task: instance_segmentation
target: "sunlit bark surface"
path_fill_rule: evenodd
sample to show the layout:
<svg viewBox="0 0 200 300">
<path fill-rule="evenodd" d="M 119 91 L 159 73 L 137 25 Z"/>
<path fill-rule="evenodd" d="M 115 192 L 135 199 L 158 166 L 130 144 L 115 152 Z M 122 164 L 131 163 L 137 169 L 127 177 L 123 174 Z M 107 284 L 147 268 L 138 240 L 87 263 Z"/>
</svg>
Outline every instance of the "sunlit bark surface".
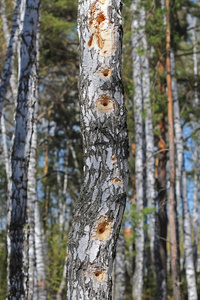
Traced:
<svg viewBox="0 0 200 300">
<path fill-rule="evenodd" d="M 84 178 L 79 199 L 77 200 L 76 207 L 68 244 L 67 281 L 67 299 L 112 299 L 112 275 L 114 254 L 118 235 L 124 210 L 128 177 L 128 145 L 126 123 L 126 112 L 124 104 L 121 76 L 121 59 L 122 25 L 120 6 L 120 1 L 111 0 L 88 1 L 79 1 L 78 28 L 80 43 L 80 76 L 79 85 L 81 109 L 81 117 L 84 152 Z"/>
</svg>

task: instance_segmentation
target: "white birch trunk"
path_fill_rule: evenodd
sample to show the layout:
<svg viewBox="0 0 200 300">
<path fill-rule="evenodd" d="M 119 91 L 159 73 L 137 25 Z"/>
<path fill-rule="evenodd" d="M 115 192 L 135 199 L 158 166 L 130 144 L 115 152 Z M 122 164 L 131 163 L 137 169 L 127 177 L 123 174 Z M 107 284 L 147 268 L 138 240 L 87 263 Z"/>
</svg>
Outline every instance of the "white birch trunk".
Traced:
<svg viewBox="0 0 200 300">
<path fill-rule="evenodd" d="M 135 1 L 132 5 L 133 20 L 132 21 L 132 50 L 133 70 L 134 92 L 134 110 L 135 132 L 135 139 L 136 143 L 135 154 L 135 172 L 136 196 L 136 200 L 137 212 L 141 220 L 138 222 L 136 230 L 136 240 L 135 242 L 136 246 L 135 271 L 133 277 L 132 295 L 133 299 L 142 300 L 143 284 L 144 262 L 144 244 L 145 240 L 144 231 L 144 220 L 141 212 L 144 207 L 144 190 L 143 173 L 144 159 L 143 155 L 144 145 L 143 135 L 144 137 L 142 116 L 143 110 L 143 98 L 141 68 L 141 58 L 138 52 L 138 48 L 141 47 L 142 31 L 140 27 L 140 12 L 138 11 L 139 7 L 139 1 Z"/>
<path fill-rule="evenodd" d="M 17 85 L 16 81 L 15 76 L 12 76 L 13 72 L 16 73 L 12 70 L 14 70 L 13 66 L 14 64 L 14 54 L 16 49 L 17 37 L 19 25 L 19 13 L 21 5 L 21 0 L 18 0 L 14 11 L 12 30 L 10 36 L 9 44 L 7 50 L 5 63 L 2 76 L 0 87 L 0 117 L 2 113 L 3 103 L 7 90 L 10 81 L 14 98 L 16 100 L 17 96 L 16 93 L 17 89 Z"/>
<path fill-rule="evenodd" d="M 80 299 L 88 300 L 111 299 L 112 293 L 112 280 L 113 258 L 125 205 L 127 183 L 128 179 L 127 142 L 126 115 L 121 78 L 121 59 L 122 25 L 120 6 L 120 1 L 115 0 L 93 1 L 88 0 L 79 2 L 78 30 L 80 39 L 80 80 L 79 84 L 80 92 L 82 129 L 84 150 L 84 180 L 80 196 L 77 201 L 72 229 L 69 236 L 68 247 L 67 278 L 67 300 Z"/>
<path fill-rule="evenodd" d="M 197 273 L 198 261 L 198 222 L 199 217 L 198 206 L 199 201 L 198 200 L 198 189 L 199 191 L 198 182 L 198 174 L 196 170 L 195 169 L 194 178 L 193 197 L 193 223 L 194 241 L 194 262 L 195 270 Z M 195 143 L 195 151 L 194 155 L 195 159 L 194 158 L 195 166 L 197 165 L 196 163 L 198 160 L 198 156 L 197 143 Z"/>
<path fill-rule="evenodd" d="M 61 231 L 63 227 L 62 213 L 63 203 L 62 187 L 60 174 L 59 165 L 59 157 L 58 155 L 56 166 L 57 167 L 56 174 L 57 181 L 58 193 L 58 199 L 57 203 L 58 207 L 58 223 L 60 227 Z"/>
<path fill-rule="evenodd" d="M 64 182 L 63 189 L 63 194 L 64 200 L 62 204 L 62 210 L 61 214 L 63 222 L 62 224 L 64 225 L 66 210 L 67 193 L 68 175 L 68 163 L 69 155 L 70 141 L 67 141 L 66 144 L 66 149 L 65 168 Z M 66 277 L 67 267 L 66 268 L 67 260 L 67 247 L 66 249 L 66 256 L 63 271 L 62 279 L 56 296 L 56 300 L 60 300 L 62 299 L 62 295 L 65 285 L 66 281 Z M 72 213 L 68 211 L 67 220 L 66 225 L 67 223 L 66 229 L 65 229 L 67 233 L 69 232 L 70 222 L 69 217 L 70 219 L 70 215 L 68 214 Z"/>
<path fill-rule="evenodd" d="M 112 298 L 115 300 L 125 300 L 125 289 L 126 285 L 125 270 L 126 263 L 125 252 L 125 242 L 124 233 L 123 231 L 123 235 L 119 235 L 117 242 L 116 253 L 116 255 L 114 263 L 114 268 L 113 289 L 113 293 Z"/>
<path fill-rule="evenodd" d="M 182 131 L 181 127 L 179 106 L 178 95 L 177 84 L 175 76 L 175 60 L 174 53 L 175 52 L 171 51 L 171 59 L 172 81 L 172 86 L 174 114 L 174 126 L 175 130 L 176 146 L 178 166 L 178 174 L 177 174 L 179 182 L 180 188 L 180 195 L 182 199 L 183 215 L 183 222 L 184 244 L 185 260 L 186 276 L 188 291 L 188 300 L 197 300 L 197 290 L 196 285 L 194 264 L 193 255 L 192 241 L 191 230 L 190 216 L 188 208 L 187 190 L 187 186 L 186 175 L 184 164 L 184 152 L 182 136 Z"/>
<path fill-rule="evenodd" d="M 6 221 L 7 231 L 7 283 L 9 287 L 9 272 L 10 254 L 10 245 L 9 226 L 10 220 L 11 206 L 10 199 L 9 199 L 11 183 L 11 172 L 10 159 L 8 153 L 7 143 L 6 136 L 6 130 L 4 114 L 2 114 L 1 119 L 1 126 L 2 140 L 4 155 L 5 161 L 5 165 L 7 181 L 7 217 Z"/>
<path fill-rule="evenodd" d="M 10 33 L 7 21 L 6 13 L 6 9 L 5 2 L 4 0 L 1 0 L 1 11 L 2 23 L 2 27 L 3 31 L 6 44 L 7 48 L 8 47 L 10 38 Z"/>
<path fill-rule="evenodd" d="M 28 299 L 28 233 L 29 229 L 27 225 L 27 177 L 30 152 L 31 136 L 32 138 L 34 112 L 36 101 L 35 94 L 37 90 L 36 52 L 36 36 L 38 17 L 39 5 L 39 1 L 26 0 L 26 9 L 24 19 L 24 25 L 22 35 L 20 56 L 24 58 L 21 61 L 19 78 L 18 99 L 16 118 L 15 136 L 12 154 L 12 166 L 11 199 L 12 208 L 10 226 L 11 251 L 10 256 L 10 272 L 9 281 L 10 279 L 9 291 L 11 299 Z"/>
<path fill-rule="evenodd" d="M 36 166 L 37 138 L 37 114 L 36 112 L 34 121 L 31 148 L 30 160 L 28 172 L 28 220 L 30 229 L 29 244 L 29 292 L 28 299 L 38 299 L 45 300 L 47 296 L 46 285 L 45 265 L 44 261 L 43 248 L 43 243 L 41 229 L 41 225 L 40 214 L 38 204 L 37 190 L 36 175 Z"/>
<path fill-rule="evenodd" d="M 144 53 L 141 57 L 141 62 L 142 82 L 142 90 L 144 107 L 145 117 L 145 131 L 146 153 L 145 157 L 146 163 L 146 192 L 149 208 L 155 208 L 156 203 L 155 202 L 155 179 L 154 156 L 154 136 L 153 127 L 151 106 L 150 93 L 150 85 L 149 64 L 148 55 L 147 42 L 145 30 L 145 25 L 146 15 L 143 6 L 140 10 L 140 25 L 143 29 L 142 40 L 142 46 Z M 156 225 L 156 214 L 152 213 L 150 216 L 150 241 L 151 259 L 153 268 L 155 268 L 155 244 L 158 243 L 155 227 Z"/>
<path fill-rule="evenodd" d="M 29 289 L 28 300 L 32 300 L 34 296 L 34 292 L 38 293 L 37 292 L 35 285 L 36 266 L 36 255 L 35 246 L 36 248 L 35 239 L 35 207 L 37 200 L 37 196 L 36 173 L 36 160 L 37 138 L 37 102 L 35 105 L 35 109 L 33 123 L 33 130 L 31 142 L 31 148 L 29 165 L 28 170 L 28 180 L 27 201 L 28 215 L 29 237 Z"/>
<path fill-rule="evenodd" d="M 37 277 L 37 284 L 38 300 L 45 300 L 47 299 L 46 280 L 45 259 L 44 251 L 45 247 L 42 234 L 41 221 L 39 207 L 38 202 L 38 198 L 35 204 L 35 247 L 36 257 Z"/>
<path fill-rule="evenodd" d="M 8 195 L 10 191 L 11 170 L 10 167 L 10 161 L 8 151 L 7 143 L 6 132 L 6 128 L 4 114 L 2 114 L 1 119 L 1 126 L 2 140 L 4 156 L 5 161 L 5 165 L 7 181 L 7 185 Z"/>
</svg>

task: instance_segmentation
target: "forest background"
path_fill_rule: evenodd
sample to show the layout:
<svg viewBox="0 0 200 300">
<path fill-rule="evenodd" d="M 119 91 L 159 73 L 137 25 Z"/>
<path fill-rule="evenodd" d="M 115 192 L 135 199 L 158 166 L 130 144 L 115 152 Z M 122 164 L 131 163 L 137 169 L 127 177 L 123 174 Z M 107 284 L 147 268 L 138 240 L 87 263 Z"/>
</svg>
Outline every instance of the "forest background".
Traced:
<svg viewBox="0 0 200 300">
<path fill-rule="evenodd" d="M 83 173 L 82 141 L 80 129 L 78 90 L 79 62 L 77 27 L 77 1 L 42 0 L 41 11 L 39 45 L 39 91 L 38 95 L 39 105 L 38 117 L 37 172 L 36 176 L 38 200 L 39 219 L 34 221 L 36 225 L 40 223 L 42 241 L 44 273 L 41 286 L 45 291 L 47 299 L 66 299 L 65 274 L 66 247 L 75 203 L 80 191 Z M 166 207 L 169 184 L 169 149 L 167 118 L 166 67 L 166 10 L 161 1 L 135 1 L 137 8 L 128 0 L 123 2 L 123 64 L 122 68 L 129 137 L 129 163 L 130 177 L 127 196 L 127 204 L 120 239 L 122 236 L 122 255 L 124 255 L 124 279 L 125 299 L 131 299 L 132 282 L 137 264 L 137 242 L 136 229 L 142 218 L 144 237 L 143 276 L 143 299 L 156 299 L 158 292 L 156 284 L 155 267 L 156 262 L 151 258 L 151 239 L 152 233 L 150 227 L 152 216 L 159 217 L 160 203 Z M 171 36 L 171 45 L 175 59 L 175 67 L 172 75 L 176 79 L 184 150 L 184 158 L 187 181 L 187 197 L 190 215 L 188 221 L 191 225 L 191 233 L 197 289 L 200 295 L 200 263 L 198 259 L 200 248 L 198 241 L 199 237 L 199 180 L 200 174 L 199 155 L 199 118 L 200 114 L 199 99 L 200 88 L 199 73 L 200 42 L 199 35 L 199 11 L 198 2 L 178 0 L 170 2 Z M 0 169 L 0 293 L 0 299 L 6 299 L 7 283 L 7 204 L 9 185 L 7 164 L 11 158 L 12 142 L 14 131 L 15 97 L 11 85 L 6 94 L 1 122 Z M 146 170 L 147 160 L 142 160 L 142 171 L 140 175 L 139 184 L 135 184 L 137 175 L 135 169 L 136 155 L 135 150 L 139 142 L 135 133 L 135 119 L 136 112 L 141 115 L 144 128 L 149 106 L 152 114 L 154 145 L 154 152 L 155 204 L 149 203 L 148 194 L 144 196 L 142 209 L 138 212 L 137 194 L 141 185 L 145 191 L 147 174 Z M 133 40 L 137 30 L 133 26 L 132 20 L 140 20 L 143 9 L 145 13 L 145 22 L 139 25 L 140 34 L 146 35 L 147 49 L 143 46 L 137 46 L 136 53 L 142 57 L 147 56 L 149 63 L 150 85 L 150 105 L 139 109 L 135 101 L 134 65 Z M 3 71 L 9 37 L 12 27 L 15 2 L 10 0 L 1 0 L 0 69 Z M 176 181 L 176 195 L 179 238 L 181 279 L 180 286 L 183 299 L 188 299 L 188 287 L 185 275 L 186 271 L 183 227 L 184 223 L 182 197 L 179 195 L 179 177 Z M 167 251 L 167 289 L 168 299 L 173 299 L 170 263 L 170 253 L 169 232 L 166 213 L 164 222 L 168 235 L 164 238 Z M 14 75 L 17 79 L 18 55 L 16 46 L 13 65 Z M 178 175 L 178 154 L 176 154 L 175 167 Z M 115 292 L 117 283 L 115 271 L 113 277 Z M 145 148 L 144 132 L 140 137 Z M 162 196 L 163 202 L 158 198 L 164 189 Z M 160 167 L 164 172 L 164 180 Z M 112 298 L 117 300 L 117 296 Z"/>
</svg>

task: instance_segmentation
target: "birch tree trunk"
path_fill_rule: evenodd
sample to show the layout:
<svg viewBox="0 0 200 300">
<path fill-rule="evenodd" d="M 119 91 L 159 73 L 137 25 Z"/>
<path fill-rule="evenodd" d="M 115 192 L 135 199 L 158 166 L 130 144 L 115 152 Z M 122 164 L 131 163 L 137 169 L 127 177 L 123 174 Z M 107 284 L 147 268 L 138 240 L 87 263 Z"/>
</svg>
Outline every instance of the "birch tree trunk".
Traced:
<svg viewBox="0 0 200 300">
<path fill-rule="evenodd" d="M 141 20 L 139 25 L 143 27 L 142 40 L 142 46 L 144 53 L 141 57 L 142 86 L 142 91 L 144 107 L 145 117 L 145 150 L 146 180 L 146 185 L 145 185 L 149 208 L 155 208 L 155 179 L 154 156 L 154 136 L 153 127 L 151 106 L 150 93 L 150 79 L 149 68 L 148 51 L 146 35 L 145 30 L 146 18 L 146 14 L 143 6 L 140 10 Z M 151 213 L 150 216 L 150 227 L 149 225 L 150 237 L 151 262 L 154 271 L 155 269 L 155 245 L 158 244 L 158 238 L 156 235 L 156 229 L 155 231 L 156 223 L 156 213 Z"/>
<path fill-rule="evenodd" d="M 166 7 L 167 11 L 166 18 L 166 22 L 167 26 L 166 31 L 166 60 L 167 82 L 168 106 L 168 123 L 169 145 L 169 169 L 170 183 L 168 199 L 169 207 L 169 216 L 170 238 L 171 264 L 173 290 L 174 300 L 181 300 L 180 286 L 179 282 L 180 280 L 178 254 L 179 253 L 178 249 L 178 245 L 176 212 L 175 189 L 175 150 L 174 145 L 173 110 L 172 88 L 171 83 L 171 73 L 170 54 L 171 50 L 170 37 L 171 32 L 170 31 L 170 9 L 169 0 L 166 0 Z"/>
<path fill-rule="evenodd" d="M 125 205 L 127 183 L 128 179 L 128 144 L 126 124 L 126 110 L 124 104 L 121 74 L 122 19 L 121 21 L 120 1 L 112 0 L 100 0 L 92 2 L 87 0 L 83 2 L 79 1 L 78 28 L 80 43 L 80 79 L 79 84 L 80 94 L 82 130 L 84 150 L 84 180 L 79 198 L 77 201 L 74 218 L 68 244 L 67 279 L 67 299 L 112 299 L 112 274 L 115 249 Z"/>
<path fill-rule="evenodd" d="M 143 177 L 144 155 L 144 132 L 142 116 L 143 108 L 143 104 L 141 66 L 141 58 L 138 52 L 137 48 L 141 47 L 141 41 L 143 32 L 140 27 L 141 12 L 138 12 L 139 6 L 139 1 L 132 2 L 132 11 L 133 15 L 132 26 L 132 52 L 133 70 L 134 92 L 134 110 L 135 132 L 135 139 L 136 143 L 135 152 L 135 172 L 136 200 L 137 212 L 140 219 L 137 225 L 136 232 L 136 242 L 135 240 L 136 247 L 135 270 L 133 277 L 132 295 L 133 299 L 142 299 L 143 283 L 144 261 L 144 243 L 145 239 L 144 232 L 144 220 L 141 212 L 144 207 L 144 181 Z"/>
<path fill-rule="evenodd" d="M 19 13 L 21 5 L 21 0 L 18 0 L 15 7 L 13 19 L 12 30 L 10 36 L 9 44 L 7 50 L 5 63 L 2 76 L 0 87 L 0 117 L 2 113 L 3 103 L 7 90 L 10 81 L 12 89 L 14 93 L 14 98 L 18 97 L 17 96 L 16 94 L 17 86 L 16 82 L 14 78 L 15 78 L 12 74 L 14 69 L 13 66 L 14 62 L 14 58 L 13 54 L 15 53 L 17 40 L 17 36 L 19 25 Z M 8 33 L 5 34 L 8 36 Z M 11 81 L 9 80 L 12 79 Z"/>
<path fill-rule="evenodd" d="M 116 254 L 115 260 L 114 263 L 114 273 L 113 292 L 112 299 L 117 300 L 125 300 L 125 295 L 126 279 L 125 275 L 126 271 L 125 269 L 126 264 L 125 251 L 125 244 L 124 231 L 123 234 L 120 234 L 117 241 Z"/>
<path fill-rule="evenodd" d="M 37 277 L 37 289 L 38 297 L 37 299 L 41 300 L 45 300 L 47 299 L 46 280 L 45 259 L 44 250 L 45 247 L 42 235 L 41 221 L 39 207 L 38 202 L 38 198 L 35 204 L 35 247 L 36 257 Z"/>
<path fill-rule="evenodd" d="M 174 117 L 174 124 L 175 132 L 176 146 L 178 166 L 178 172 L 177 176 L 179 181 L 180 190 L 179 194 L 182 200 L 183 214 L 183 234 L 184 242 L 185 262 L 186 276 L 188 291 L 188 300 L 197 300 L 197 292 L 195 276 L 195 272 L 193 254 L 192 240 L 191 229 L 190 216 L 188 207 L 187 190 L 187 185 L 186 174 L 184 164 L 184 151 L 182 134 L 179 105 L 178 96 L 177 82 L 175 76 L 175 58 L 174 53 L 175 52 L 171 51 L 171 59 L 172 81 L 173 107 Z"/>
<path fill-rule="evenodd" d="M 1 119 L 1 126 L 2 140 L 4 156 L 5 161 L 5 165 L 7 181 L 7 187 L 8 193 L 9 195 L 10 188 L 11 172 L 10 165 L 10 161 L 8 151 L 6 135 L 6 130 L 5 119 L 4 114 L 2 114 Z"/>
<path fill-rule="evenodd" d="M 12 166 L 11 197 L 12 208 L 10 226 L 11 251 L 10 255 L 9 296 L 10 299 L 28 299 L 28 237 L 29 229 L 27 225 L 27 177 L 30 151 L 31 135 L 32 137 L 34 112 L 36 101 L 35 94 L 37 90 L 36 52 L 36 34 L 39 6 L 39 1 L 27 0 L 21 44 L 21 50 L 20 54 L 23 59 L 21 61 L 19 78 L 18 99 L 16 118 L 15 136 L 12 154 Z"/>
<path fill-rule="evenodd" d="M 36 160 L 37 138 L 37 99 L 36 99 L 34 116 L 33 119 L 33 130 L 31 142 L 30 159 L 28 169 L 28 180 L 27 201 L 28 215 L 29 237 L 29 268 L 28 273 L 29 283 L 29 287 L 28 300 L 32 300 L 35 292 L 37 295 L 37 290 L 35 286 L 35 275 L 37 275 L 36 270 L 36 254 L 35 247 L 36 249 L 35 238 L 35 206 L 37 201 L 37 197 L 36 174 Z"/>
</svg>

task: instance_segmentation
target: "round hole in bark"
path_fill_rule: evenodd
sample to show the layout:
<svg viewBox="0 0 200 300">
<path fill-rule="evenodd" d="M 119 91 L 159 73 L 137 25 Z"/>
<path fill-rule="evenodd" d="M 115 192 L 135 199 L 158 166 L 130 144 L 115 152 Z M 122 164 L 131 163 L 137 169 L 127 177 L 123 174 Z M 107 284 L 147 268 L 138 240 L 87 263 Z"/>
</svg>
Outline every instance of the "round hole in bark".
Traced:
<svg viewBox="0 0 200 300">
<path fill-rule="evenodd" d="M 122 182 L 120 178 L 116 177 L 114 177 L 113 179 L 112 177 L 112 181 L 117 184 L 121 184 L 121 182 Z"/>
<path fill-rule="evenodd" d="M 118 160 L 114 157 L 113 157 L 110 159 L 114 162 L 116 162 Z"/>
<path fill-rule="evenodd" d="M 109 96 L 105 95 L 101 96 L 96 102 L 96 106 L 99 112 L 100 111 L 102 113 L 107 113 L 114 109 L 114 102 Z"/>
<path fill-rule="evenodd" d="M 95 280 L 98 281 L 103 281 L 105 277 L 105 272 L 102 270 L 97 270 L 94 272 Z"/>
<path fill-rule="evenodd" d="M 92 236 L 95 239 L 99 240 L 104 241 L 110 236 L 112 227 L 112 222 L 111 220 L 104 217 L 101 217 L 97 222 L 93 232 L 94 232 Z"/>
<path fill-rule="evenodd" d="M 99 234 L 103 234 L 105 232 L 107 223 L 106 221 L 101 224 L 100 225 L 97 230 Z"/>
<path fill-rule="evenodd" d="M 109 71 L 111 70 L 105 69 L 103 72 L 104 77 L 109 77 L 107 76 L 111 74 L 109 74 L 110 72 Z"/>
</svg>

